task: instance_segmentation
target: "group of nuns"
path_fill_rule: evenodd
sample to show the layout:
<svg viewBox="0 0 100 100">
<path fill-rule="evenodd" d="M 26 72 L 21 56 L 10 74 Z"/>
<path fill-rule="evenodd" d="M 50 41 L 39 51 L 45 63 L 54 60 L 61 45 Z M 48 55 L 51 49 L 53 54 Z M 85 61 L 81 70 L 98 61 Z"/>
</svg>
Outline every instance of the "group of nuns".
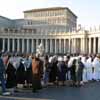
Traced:
<svg viewBox="0 0 100 100">
<path fill-rule="evenodd" d="M 57 84 L 57 85 L 61 84 L 61 85 L 65 86 L 66 82 L 66 80 L 70 80 L 71 82 L 71 86 L 80 86 L 84 83 L 93 80 L 99 81 L 100 79 L 100 56 L 99 54 L 94 57 L 94 56 L 83 56 L 72 57 L 68 55 L 69 56 L 54 56 L 50 57 L 46 56 L 40 61 L 43 61 L 43 75 L 41 79 L 41 84 L 46 85 L 48 85 L 50 83 Z M 17 87 L 18 84 L 23 84 L 23 86 L 28 86 L 30 87 L 32 83 L 32 57 L 30 56 L 17 56 L 13 55 L 15 56 L 5 56 L 3 57 L 4 63 L 6 67 L 6 87 L 9 88 L 13 88 Z"/>
<path fill-rule="evenodd" d="M 3 57 L 4 62 L 6 69 L 5 67 L 6 71 L 6 86 L 8 89 L 11 88 L 16 88 L 18 84 L 23 84 L 23 86 L 27 86 L 26 85 L 30 87 L 32 85 L 30 85 L 32 82 L 32 69 L 31 71 L 32 67 L 31 69 L 32 65 L 31 63 L 32 61 L 31 57 L 25 56 L 27 57 L 16 56 L 18 55 L 8 56 L 7 55 Z"/>
</svg>

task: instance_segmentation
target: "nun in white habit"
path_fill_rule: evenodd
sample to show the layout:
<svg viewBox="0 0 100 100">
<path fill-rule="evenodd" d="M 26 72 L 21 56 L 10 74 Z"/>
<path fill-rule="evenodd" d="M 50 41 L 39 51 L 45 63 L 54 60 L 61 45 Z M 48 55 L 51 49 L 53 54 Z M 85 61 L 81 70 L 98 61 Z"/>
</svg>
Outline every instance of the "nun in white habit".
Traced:
<svg viewBox="0 0 100 100">
<path fill-rule="evenodd" d="M 70 69 L 72 65 L 74 58 L 75 57 L 71 57 L 69 61 L 68 62 L 68 69 Z M 71 75 L 70 70 L 68 70 L 66 75 L 66 79 L 68 76 L 68 80 L 71 80 Z"/>
<path fill-rule="evenodd" d="M 87 60 L 85 56 L 84 55 L 81 59 L 82 63 L 84 64 L 83 75 L 83 80 L 81 81 L 86 82 L 88 81 L 87 78 Z"/>
<path fill-rule="evenodd" d="M 93 79 L 93 73 L 92 68 L 93 70 L 92 58 L 90 56 L 87 60 L 87 80 L 90 81 Z"/>
<path fill-rule="evenodd" d="M 100 80 L 100 59 L 98 55 L 97 54 L 97 58 L 96 56 L 93 62 L 94 72 L 93 78 L 97 81 Z"/>
</svg>

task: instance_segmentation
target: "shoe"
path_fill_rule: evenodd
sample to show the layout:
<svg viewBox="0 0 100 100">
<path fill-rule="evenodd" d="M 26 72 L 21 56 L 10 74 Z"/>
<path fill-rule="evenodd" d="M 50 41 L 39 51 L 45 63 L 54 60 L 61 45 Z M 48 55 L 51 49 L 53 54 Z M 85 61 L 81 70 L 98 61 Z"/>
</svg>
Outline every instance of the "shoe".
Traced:
<svg viewBox="0 0 100 100">
<path fill-rule="evenodd" d="M 12 94 L 9 92 L 5 92 L 1 94 L 3 95 L 1 96 L 8 96 Z"/>
</svg>

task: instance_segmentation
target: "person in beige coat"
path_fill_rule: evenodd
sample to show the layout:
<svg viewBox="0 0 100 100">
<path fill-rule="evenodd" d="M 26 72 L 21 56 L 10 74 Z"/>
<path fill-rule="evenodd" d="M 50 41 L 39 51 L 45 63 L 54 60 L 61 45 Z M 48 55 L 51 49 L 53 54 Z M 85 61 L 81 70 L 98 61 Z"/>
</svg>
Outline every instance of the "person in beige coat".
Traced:
<svg viewBox="0 0 100 100">
<path fill-rule="evenodd" d="M 33 92 L 38 92 L 36 91 L 42 88 L 41 83 L 42 73 L 43 65 L 42 67 L 43 64 L 41 60 L 37 57 L 33 57 L 32 62 L 32 86 Z"/>
</svg>

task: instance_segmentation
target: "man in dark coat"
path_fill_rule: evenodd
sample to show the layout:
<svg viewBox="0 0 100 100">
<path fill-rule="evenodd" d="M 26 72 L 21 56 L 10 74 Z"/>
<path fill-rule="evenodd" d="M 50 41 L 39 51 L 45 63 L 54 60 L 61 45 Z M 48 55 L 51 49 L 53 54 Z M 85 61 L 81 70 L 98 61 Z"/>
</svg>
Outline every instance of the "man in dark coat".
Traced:
<svg viewBox="0 0 100 100">
<path fill-rule="evenodd" d="M 1 57 L 1 52 L 0 55 L 0 78 L 2 89 L 2 95 L 6 96 L 4 95 L 10 95 L 10 93 L 8 92 L 6 92 L 6 88 L 4 76 L 5 74 L 5 67 L 3 61 Z"/>
</svg>

